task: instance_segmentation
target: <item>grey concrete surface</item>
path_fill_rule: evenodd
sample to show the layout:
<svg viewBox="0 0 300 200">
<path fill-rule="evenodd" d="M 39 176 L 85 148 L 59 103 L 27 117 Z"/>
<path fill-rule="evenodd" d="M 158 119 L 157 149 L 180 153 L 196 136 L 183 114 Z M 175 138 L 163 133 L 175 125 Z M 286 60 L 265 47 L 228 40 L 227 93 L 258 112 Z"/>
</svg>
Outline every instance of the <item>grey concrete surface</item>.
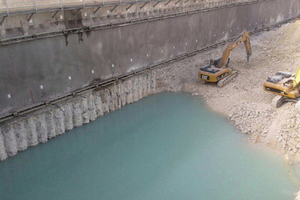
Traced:
<svg viewBox="0 0 300 200">
<path fill-rule="evenodd" d="M 83 34 L 83 41 L 79 41 L 80 35 L 69 35 L 67 39 L 68 43 L 66 47 L 66 40 L 63 36 L 4 46 L 0 47 L 0 113 L 4 113 L 69 92 L 87 85 L 94 79 L 103 79 L 122 74 L 158 62 L 171 58 L 181 53 L 193 51 L 208 44 L 238 35 L 244 29 L 250 30 L 265 25 L 269 25 L 298 15 L 300 10 L 300 0 L 276 0 L 267 2 L 235 7 L 179 17 L 118 28 L 90 32 L 90 36 Z"/>
</svg>

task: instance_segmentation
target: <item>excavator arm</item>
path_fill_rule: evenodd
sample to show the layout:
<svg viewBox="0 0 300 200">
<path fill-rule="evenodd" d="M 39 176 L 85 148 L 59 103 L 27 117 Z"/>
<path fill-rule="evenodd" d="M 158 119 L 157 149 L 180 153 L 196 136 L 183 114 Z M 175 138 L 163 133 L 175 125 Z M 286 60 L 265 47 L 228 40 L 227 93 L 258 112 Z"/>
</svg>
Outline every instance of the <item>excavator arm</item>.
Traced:
<svg viewBox="0 0 300 200">
<path fill-rule="evenodd" d="M 239 44 L 244 43 L 245 45 L 246 50 L 247 54 L 247 60 L 249 63 L 249 59 L 252 53 L 251 49 L 250 40 L 250 39 L 248 31 L 244 31 L 240 36 L 236 38 L 234 42 L 228 45 L 224 51 L 219 63 L 216 67 L 221 68 L 227 67 L 227 62 L 228 64 L 230 54 L 232 50 L 236 48 Z"/>
<path fill-rule="evenodd" d="M 295 76 L 293 83 L 293 87 L 296 88 L 300 85 L 300 67 L 299 67 Z"/>
</svg>

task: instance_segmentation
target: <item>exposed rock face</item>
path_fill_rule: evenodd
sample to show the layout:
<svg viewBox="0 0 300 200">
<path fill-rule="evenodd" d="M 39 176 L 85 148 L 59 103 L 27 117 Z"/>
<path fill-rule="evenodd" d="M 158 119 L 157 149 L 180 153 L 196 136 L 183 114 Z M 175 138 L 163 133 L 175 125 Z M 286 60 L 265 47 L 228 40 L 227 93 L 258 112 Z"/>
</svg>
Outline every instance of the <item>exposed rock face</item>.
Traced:
<svg viewBox="0 0 300 200">
<path fill-rule="evenodd" d="M 156 71 L 151 71 L 151 72 L 133 77 L 127 80 L 118 82 L 99 91 L 88 92 L 84 96 L 80 96 L 70 100 L 56 105 L 49 106 L 45 109 L 29 115 L 25 117 L 16 119 L 0 126 L 0 160 L 3 160 L 10 156 L 16 155 L 18 151 L 25 151 L 28 147 L 47 142 L 48 140 L 57 136 L 63 134 L 67 131 L 71 130 L 75 127 L 81 126 L 95 120 L 96 118 L 113 111 L 119 109 L 124 106 L 138 100 L 151 94 L 157 93 L 156 78 Z M 161 87 L 159 91 L 163 91 Z"/>
</svg>

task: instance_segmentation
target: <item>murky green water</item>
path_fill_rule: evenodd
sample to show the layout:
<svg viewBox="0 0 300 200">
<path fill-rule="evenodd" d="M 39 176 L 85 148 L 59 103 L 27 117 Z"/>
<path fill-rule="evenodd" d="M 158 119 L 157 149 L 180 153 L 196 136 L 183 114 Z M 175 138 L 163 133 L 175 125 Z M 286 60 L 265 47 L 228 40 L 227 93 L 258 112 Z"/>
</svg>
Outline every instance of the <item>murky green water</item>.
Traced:
<svg viewBox="0 0 300 200">
<path fill-rule="evenodd" d="M 284 161 L 282 157 L 267 150 L 250 146 L 246 140 L 246 136 L 240 133 L 224 119 L 206 108 L 204 102 L 200 99 L 187 94 L 165 93 L 151 96 L 98 119 L 96 122 L 75 129 L 44 144 L 30 149 L 0 163 L 0 199 L 25 200 L 151 200 L 229 200 L 238 199 L 261 200 L 291 200 L 298 189 L 292 182 L 284 166 Z"/>
</svg>

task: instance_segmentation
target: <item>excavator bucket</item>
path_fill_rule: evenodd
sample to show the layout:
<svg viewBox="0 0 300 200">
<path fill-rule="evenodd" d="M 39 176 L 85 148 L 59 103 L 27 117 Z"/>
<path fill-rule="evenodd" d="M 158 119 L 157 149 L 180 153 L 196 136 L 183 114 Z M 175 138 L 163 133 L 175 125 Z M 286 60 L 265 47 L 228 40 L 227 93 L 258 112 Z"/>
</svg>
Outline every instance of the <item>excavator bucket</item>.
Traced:
<svg viewBox="0 0 300 200">
<path fill-rule="evenodd" d="M 293 83 L 293 87 L 297 87 L 299 85 L 300 81 L 300 67 L 299 67 L 295 76 Z"/>
</svg>

